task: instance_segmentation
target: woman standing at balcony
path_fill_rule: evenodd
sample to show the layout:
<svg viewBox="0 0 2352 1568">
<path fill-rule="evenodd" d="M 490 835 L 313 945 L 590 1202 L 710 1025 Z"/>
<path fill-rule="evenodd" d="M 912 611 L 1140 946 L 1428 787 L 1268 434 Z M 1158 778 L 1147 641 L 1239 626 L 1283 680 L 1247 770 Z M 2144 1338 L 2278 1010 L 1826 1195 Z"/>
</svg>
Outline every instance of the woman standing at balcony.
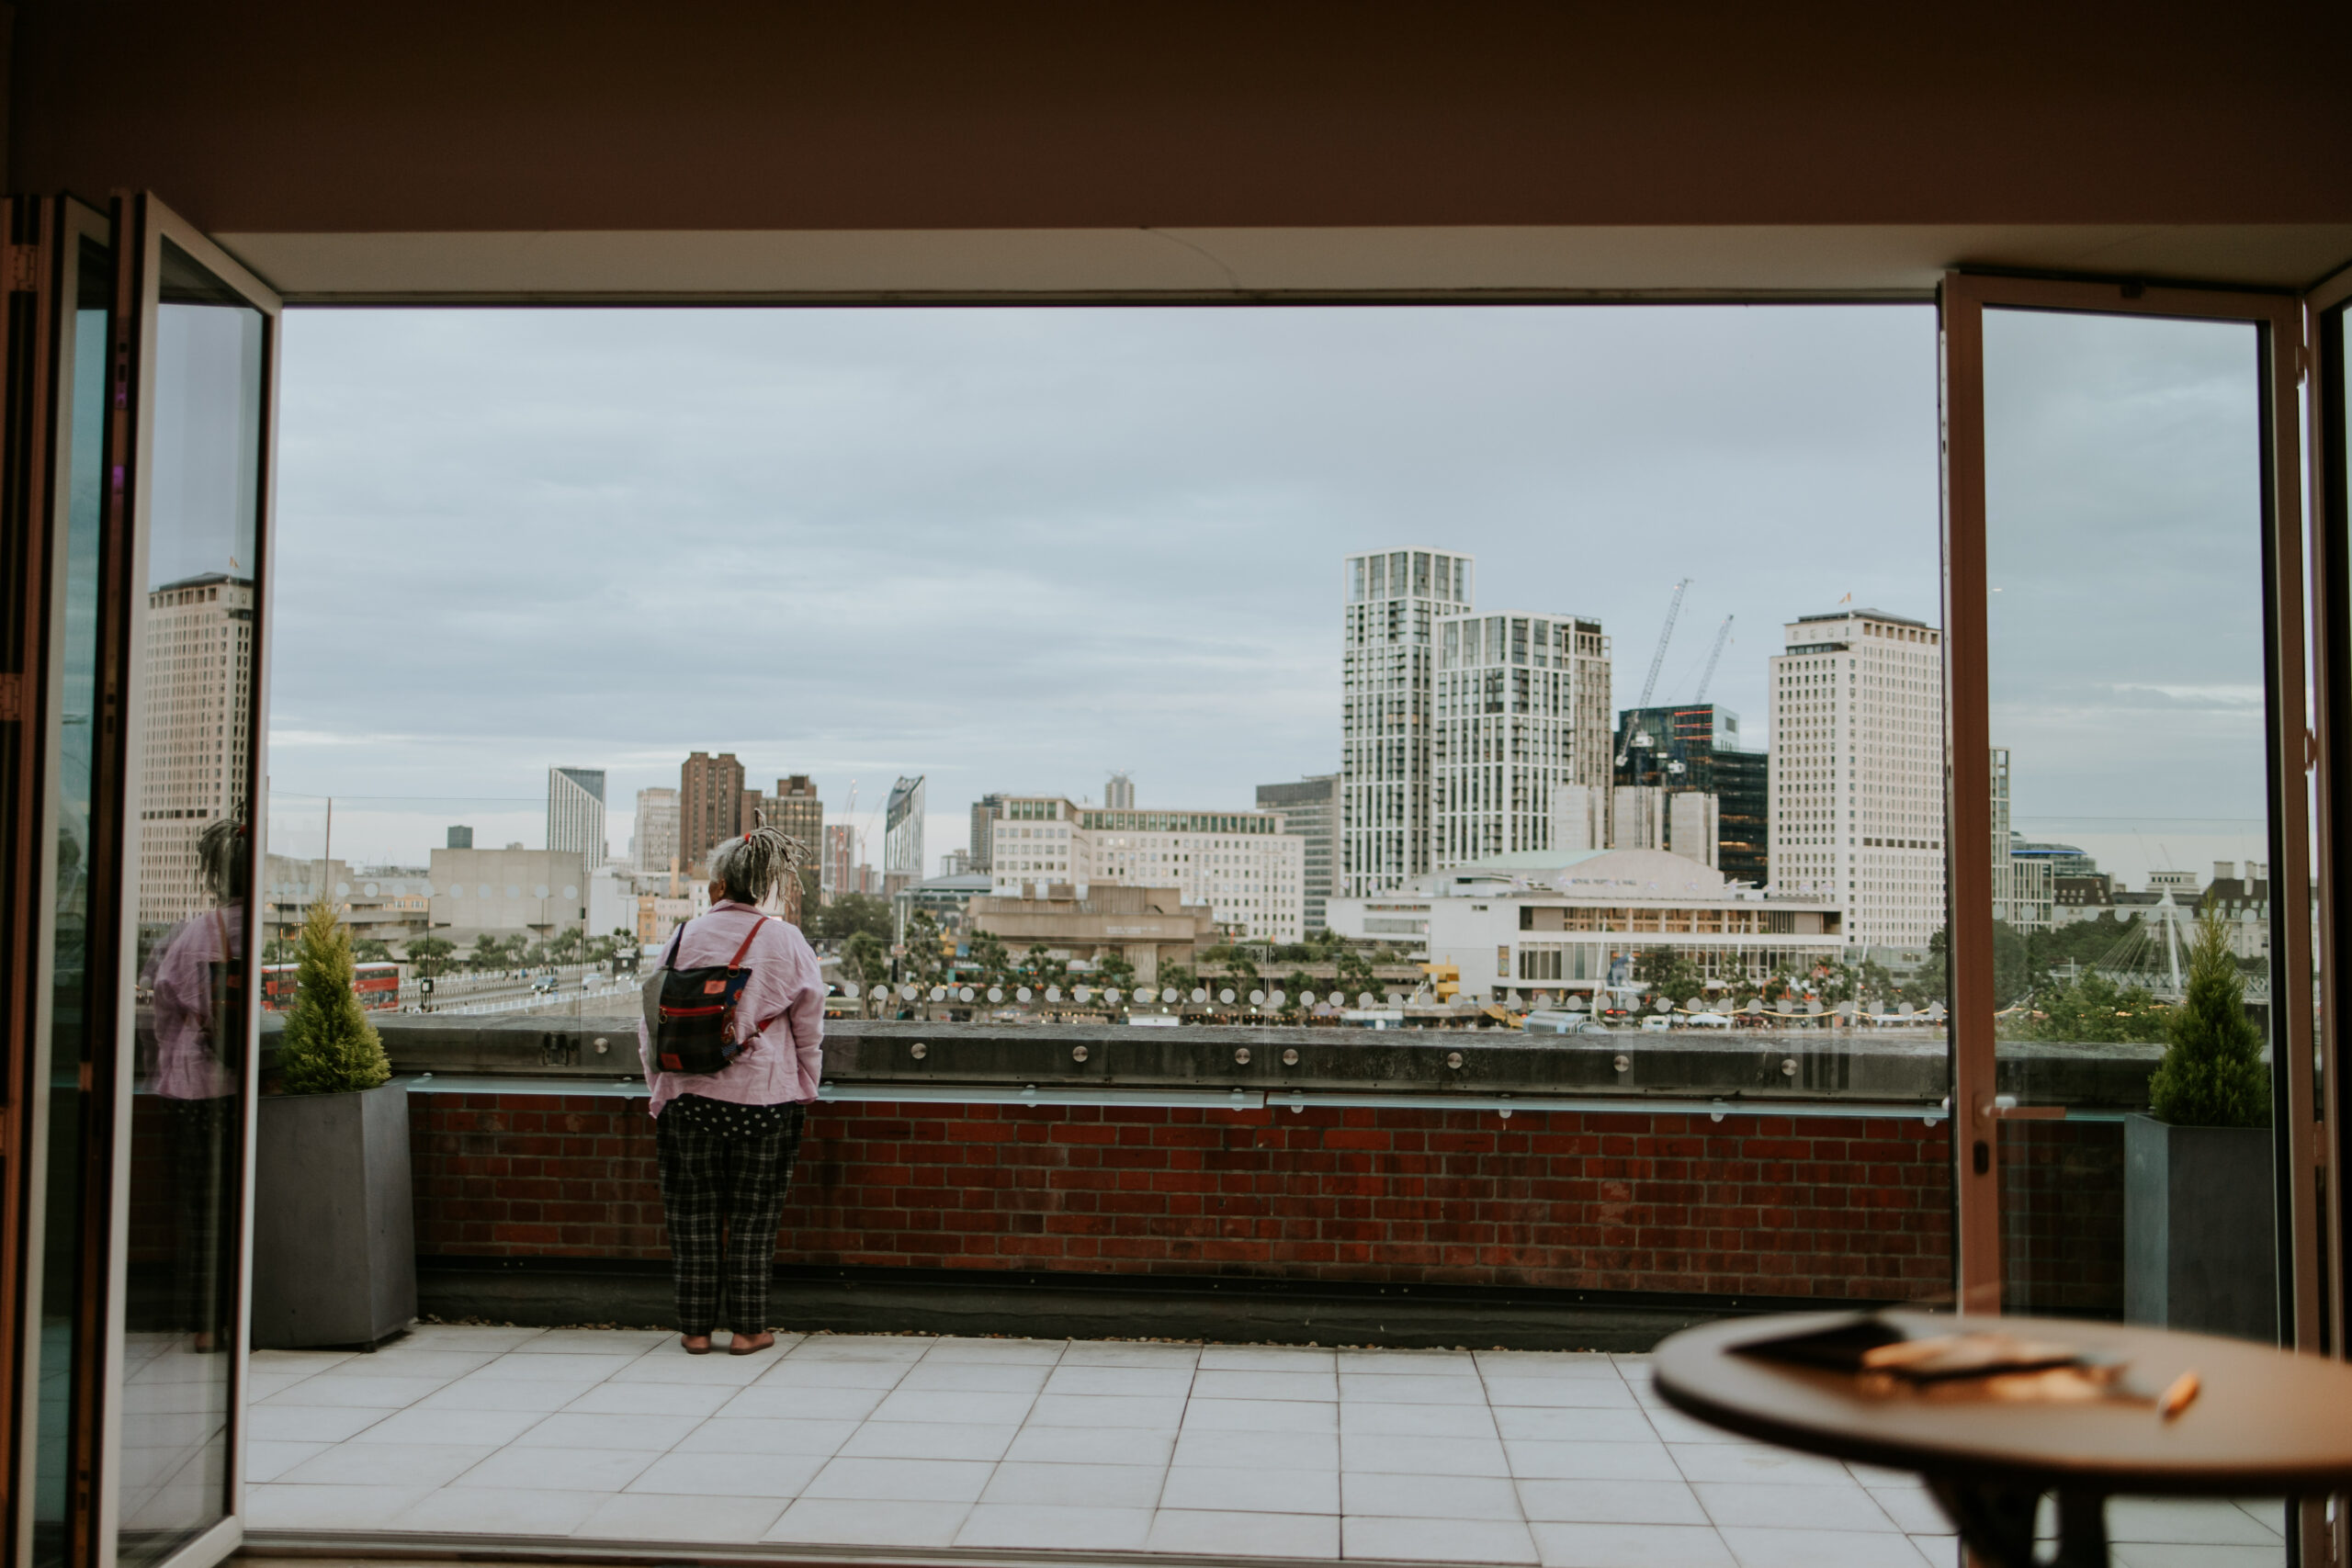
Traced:
<svg viewBox="0 0 2352 1568">
<path fill-rule="evenodd" d="M 693 1074 L 661 1070 L 644 1020 L 640 1028 L 684 1349 L 706 1355 L 723 1310 L 733 1354 L 749 1354 L 775 1344 L 765 1317 L 783 1201 L 797 1152 L 806 1105 L 816 1098 L 821 1069 L 822 985 L 818 960 L 797 926 L 801 865 L 809 858 L 808 847 L 764 825 L 710 852 L 710 910 L 682 927 L 664 959 L 663 971 L 738 966 L 747 971 L 733 1012 L 741 1050 L 718 1071 Z"/>
</svg>

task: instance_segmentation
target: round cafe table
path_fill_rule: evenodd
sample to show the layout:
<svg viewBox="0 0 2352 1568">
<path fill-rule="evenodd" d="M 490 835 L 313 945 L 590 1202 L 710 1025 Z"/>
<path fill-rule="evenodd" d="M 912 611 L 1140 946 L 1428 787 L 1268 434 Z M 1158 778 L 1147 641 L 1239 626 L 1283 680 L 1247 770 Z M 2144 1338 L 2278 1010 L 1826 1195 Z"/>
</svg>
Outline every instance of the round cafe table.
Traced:
<svg viewBox="0 0 2352 1568">
<path fill-rule="evenodd" d="M 1651 1368 L 1658 1393 L 1678 1411 L 1742 1436 L 1832 1458 L 1921 1473 L 1975 1553 L 2012 1568 L 2034 1564 L 2034 1517 L 2041 1496 L 2055 1492 L 2059 1509 L 2058 1566 L 2082 1568 L 2108 1562 L 2103 1504 L 2110 1495 L 2324 1495 L 2352 1490 L 2352 1365 L 2231 1339 L 2102 1322 L 1888 1312 L 1884 1320 L 1917 1337 L 1987 1329 L 2127 1359 L 2133 1386 L 2160 1392 L 2185 1371 L 2198 1373 L 2199 1395 L 2169 1421 L 2145 1404 L 1969 1402 L 1866 1392 L 1856 1374 L 1737 1353 L 1742 1346 L 1850 1322 L 1851 1313 L 1792 1314 L 1722 1321 L 1671 1336 L 1656 1348 Z"/>
</svg>

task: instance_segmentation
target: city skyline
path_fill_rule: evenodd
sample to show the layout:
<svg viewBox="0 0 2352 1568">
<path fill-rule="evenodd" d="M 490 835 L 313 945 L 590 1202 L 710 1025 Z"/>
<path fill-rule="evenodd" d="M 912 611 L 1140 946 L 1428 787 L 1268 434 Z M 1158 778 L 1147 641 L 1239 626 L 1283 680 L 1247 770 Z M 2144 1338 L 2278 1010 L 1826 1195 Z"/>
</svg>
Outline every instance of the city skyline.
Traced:
<svg viewBox="0 0 2352 1568">
<path fill-rule="evenodd" d="M 1331 600 L 1340 556 L 1399 538 L 1430 539 L 1486 563 L 1482 600 L 1594 615 L 1618 649 L 1611 711 L 1632 703 L 1676 580 L 1695 576 L 1658 687 L 1661 701 L 1689 697 L 1724 615 L 1740 622 L 1710 694 L 1756 722 L 1766 690 L 1758 629 L 1846 594 L 1932 619 L 1937 597 L 1933 312 L 1905 308 L 1546 310 L 728 312 L 334 311 L 288 319 L 270 771 L 277 791 L 337 797 L 336 846 L 364 853 L 362 796 L 381 800 L 386 836 L 412 803 L 411 855 L 439 842 L 436 798 L 515 802 L 512 818 L 468 806 L 484 842 L 537 841 L 548 765 L 603 767 L 617 848 L 638 788 L 672 784 L 686 751 L 730 750 L 763 773 L 808 773 L 838 822 L 854 777 L 869 840 L 897 777 L 927 777 L 926 862 L 967 841 L 969 803 L 986 791 L 1100 790 L 1113 768 L 1134 769 L 1140 800 L 1250 803 L 1257 783 L 1334 772 L 1340 743 Z M 371 636 L 355 638 L 354 588 L 365 582 Z"/>
</svg>

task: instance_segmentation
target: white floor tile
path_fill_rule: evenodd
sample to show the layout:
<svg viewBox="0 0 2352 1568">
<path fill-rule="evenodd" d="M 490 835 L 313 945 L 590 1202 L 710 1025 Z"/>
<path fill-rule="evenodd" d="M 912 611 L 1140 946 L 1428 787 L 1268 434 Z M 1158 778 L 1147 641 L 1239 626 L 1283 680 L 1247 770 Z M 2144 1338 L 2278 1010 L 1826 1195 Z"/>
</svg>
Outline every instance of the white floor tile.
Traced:
<svg viewBox="0 0 2352 1568">
<path fill-rule="evenodd" d="M 1712 1521 L 1719 1527 L 1747 1526 L 1779 1529 L 1894 1532 L 1899 1525 L 1861 1488 L 1792 1485 L 1776 1482 L 1739 1483 L 1699 1483 L 1693 1487 Z"/>
<path fill-rule="evenodd" d="M 496 1351 L 466 1352 L 419 1348 L 415 1349 L 390 1348 L 373 1355 L 356 1355 L 334 1369 L 335 1377 L 361 1378 L 382 1377 L 448 1381 L 473 1371 L 496 1359 Z"/>
<path fill-rule="evenodd" d="M 1222 1371 L 1204 1369 L 1194 1374 L 1191 1393 L 1194 1400 L 1300 1401 L 1337 1401 L 1338 1395 L 1337 1377 L 1329 1372 L 1274 1371 Z"/>
<path fill-rule="evenodd" d="M 1099 1463 L 1166 1466 L 1178 1445 L 1173 1433 L 1164 1429 L 1114 1427 L 1044 1427 L 1032 1424 L 1022 1428 L 1001 1458 L 1011 1461 L 1035 1463 Z"/>
<path fill-rule="evenodd" d="M 695 1416 L 641 1414 L 629 1416 L 560 1412 L 547 1416 L 514 1440 L 517 1448 L 532 1450 L 667 1450 L 684 1438 L 703 1419 Z"/>
<path fill-rule="evenodd" d="M 1773 1482 L 1790 1485 L 1825 1485 L 1855 1489 L 1860 1485 L 1843 1467 L 1835 1461 L 1761 1445 L 1670 1444 L 1668 1449 L 1685 1478 L 1696 1482 Z"/>
<path fill-rule="evenodd" d="M 790 1353 L 794 1359 L 860 1359 L 910 1362 L 921 1359 L 939 1341 L 936 1336 L 869 1336 L 811 1334 L 793 1347 Z"/>
<path fill-rule="evenodd" d="M 1054 1369 L 1049 1382 L 1044 1383 L 1044 1391 L 1055 1394 L 1162 1397 L 1183 1397 L 1190 1393 L 1196 1373 L 1185 1367 L 1110 1367 L 1061 1365 Z"/>
<path fill-rule="evenodd" d="M 481 1411 L 424 1408 L 420 1406 L 392 1414 L 368 1429 L 364 1438 L 368 1444 L 460 1445 L 503 1446 L 546 1417 L 532 1411 Z"/>
<path fill-rule="evenodd" d="M 1522 1518 L 1514 1485 L 1506 1478 L 1343 1472 L 1341 1475 L 1342 1511 L 1348 1515 L 1369 1514 L 1427 1518 L 1517 1520 Z"/>
<path fill-rule="evenodd" d="M 1428 1375 L 1456 1378 L 1477 1378 L 1477 1361 L 1464 1353 L 1413 1350 L 1361 1349 L 1339 1351 L 1336 1363 L 1340 1372 L 1379 1375 Z"/>
<path fill-rule="evenodd" d="M 457 1348 L 498 1353 L 525 1345 L 550 1331 L 534 1327 L 467 1325 L 419 1325 L 412 1327 L 392 1348 L 410 1346 Z"/>
<path fill-rule="evenodd" d="M 1645 1406 L 1642 1414 L 1661 1440 L 1676 1443 L 1746 1444 L 1751 1441 L 1724 1429 L 1670 1410 Z"/>
<path fill-rule="evenodd" d="M 1923 1488 L 1871 1486 L 1868 1489 L 1871 1497 L 1899 1528 L 1913 1535 L 1942 1535 L 1953 1533 L 1955 1528 L 1929 1493 Z"/>
<path fill-rule="evenodd" d="M 1329 1433 L 1234 1431 L 1192 1427 L 1184 1430 L 1176 1444 L 1173 1461 L 1179 1465 L 1227 1469 L 1253 1468 L 1339 1470 L 1341 1439 Z"/>
<path fill-rule="evenodd" d="M 1952 1534 L 1932 1535 L 1913 1534 L 1910 1538 L 1915 1550 L 1919 1552 L 1928 1568 L 1968 1568 L 1962 1559 L 1957 1536 Z"/>
<path fill-rule="evenodd" d="M 1040 1363 L 925 1359 L 907 1370 L 896 1388 L 905 1391 L 921 1391 L 1035 1393 L 1047 1386 L 1047 1378 L 1060 1375 L 1055 1367 Z M 817 1363 L 827 1370 L 881 1365 L 877 1363 Z"/>
<path fill-rule="evenodd" d="M 1608 1354 L 1598 1352 L 1482 1351 L 1475 1353 L 1475 1361 L 1482 1375 L 1515 1378 L 1575 1376 L 1623 1381 L 1618 1365 Z"/>
<path fill-rule="evenodd" d="M 1293 1514 L 1338 1514 L 1340 1499 L 1338 1472 L 1324 1469 L 1220 1468 L 1178 1465 L 1169 1469 L 1160 1502 L 1162 1507 L 1222 1512 L 1265 1512 Z"/>
<path fill-rule="evenodd" d="M 912 1391 L 901 1389 L 887 1394 L 867 1419 L 874 1421 L 893 1421 L 1014 1425 L 1022 1423 L 1038 1396 L 1026 1393 L 962 1393 L 941 1391 Z"/>
<path fill-rule="evenodd" d="M 1536 1563 L 1538 1560 L 1527 1525 L 1518 1521 L 1348 1516 L 1341 1522 L 1343 1553 L 1346 1557 L 1481 1563 Z"/>
<path fill-rule="evenodd" d="M 1196 1430 L 1275 1431 L 1336 1433 L 1339 1429 L 1339 1406 L 1336 1402 L 1274 1400 L 1212 1399 L 1193 1401 L 1182 1406 L 1182 1429 L 1187 1433 Z"/>
<path fill-rule="evenodd" d="M 988 1337 L 943 1337 L 932 1340 L 922 1359 L 926 1363 L 962 1361 L 995 1364 L 1029 1364 L 1051 1366 L 1062 1358 L 1072 1342 L 1057 1339 L 1012 1339 Z"/>
<path fill-rule="evenodd" d="M 1340 1551 L 1338 1516 L 1161 1509 L 1156 1514 L 1145 1550 L 1168 1553 L 1319 1559 L 1337 1559 Z"/>
<path fill-rule="evenodd" d="M 1530 1525 L 1544 1568 L 1736 1568 L 1732 1554 L 1713 1528 L 1664 1524 L 1592 1523 L 1537 1523 Z"/>
<path fill-rule="evenodd" d="M 255 1349 L 250 1352 L 248 1365 L 252 1371 L 277 1373 L 299 1373 L 307 1377 L 352 1359 L 356 1352 L 272 1349 Z"/>
<path fill-rule="evenodd" d="M 1340 1461 L 1343 1470 L 1382 1472 L 1508 1477 L 1512 1473 L 1502 1443 L 1494 1438 L 1457 1438 L 1382 1435 L 1348 1435 L 1341 1440 Z"/>
<path fill-rule="evenodd" d="M 801 1389 L 830 1387 L 888 1391 L 923 1369 L 923 1364 L 891 1361 L 787 1359 L 771 1363 L 762 1370 L 753 1385 L 764 1388 L 784 1387 Z M 945 1371 L 952 1363 L 930 1370 L 933 1375 Z M 985 1370 L 984 1365 L 971 1368 L 976 1371 Z"/>
<path fill-rule="evenodd" d="M 627 1416 L 707 1416 L 718 1412 L 727 1402 L 741 1395 L 732 1387 L 650 1382 L 620 1383 L 599 1383 L 562 1407 L 563 1413 Z"/>
<path fill-rule="evenodd" d="M 657 1450 L 532 1450 L 509 1447 L 497 1451 L 449 1483 L 453 1489 L 510 1488 L 537 1491 L 617 1493 L 640 1474 L 662 1454 Z"/>
<path fill-rule="evenodd" d="M 863 1424 L 839 1451 L 847 1457 L 990 1461 L 1002 1460 L 1019 1428 L 1010 1425 L 989 1425 L 877 1421 Z"/>
<path fill-rule="evenodd" d="M 775 1524 L 787 1505 L 783 1499 L 753 1496 L 704 1495 L 688 1496 L 627 1493 L 606 1499 L 572 1531 L 579 1539 L 665 1542 L 756 1543 Z"/>
<path fill-rule="evenodd" d="M 888 1547 L 944 1548 L 950 1545 L 972 1506 L 967 1503 L 839 1499 L 804 1496 L 791 1505 L 765 1536 L 766 1540 L 813 1544 Z"/>
<path fill-rule="evenodd" d="M 273 1483 L 250 1485 L 246 1491 L 247 1526 L 256 1529 L 358 1529 L 381 1528 L 431 1493 L 428 1488 L 379 1485 L 288 1485 Z"/>
<path fill-rule="evenodd" d="M 827 1455 L 726 1452 L 690 1453 L 673 1452 L 662 1456 L 627 1485 L 628 1492 L 682 1495 L 791 1498 L 797 1495 L 828 1461 Z"/>
<path fill-rule="evenodd" d="M 514 1486 L 492 1489 L 444 1488 L 429 1495 L 391 1521 L 390 1529 L 421 1533 L 475 1533 L 536 1536 L 569 1536 L 606 1499 L 595 1492 Z"/>
<path fill-rule="evenodd" d="M 503 1354 L 469 1375 L 474 1379 L 509 1381 L 594 1382 L 613 1376 L 634 1365 L 640 1358 L 628 1354 L 558 1353 L 534 1354 L 524 1350 Z"/>
<path fill-rule="evenodd" d="M 1616 1524 L 1707 1526 L 1711 1523 L 1690 1486 L 1679 1481 L 1571 1479 L 1567 1480 L 1522 1480 L 1517 1484 L 1523 1512 L 1530 1520 Z"/>
<path fill-rule="evenodd" d="M 1620 1381 L 1574 1377 L 1512 1377 L 1489 1374 L 1485 1381 L 1487 1399 L 1496 1406 L 1514 1405 L 1633 1409 L 1637 1405 L 1632 1391 Z"/>
<path fill-rule="evenodd" d="M 339 1442 L 355 1436 L 392 1414 L 387 1410 L 347 1406 L 282 1406 L 263 1404 L 247 1411 L 244 1428 L 249 1440 Z"/>
<path fill-rule="evenodd" d="M 2115 1544 L 2111 1554 L 2118 1568 L 2278 1568 L 2283 1562 L 2283 1548 L 2276 1543 L 2267 1547 L 2211 1544 L 2163 1544 L 2132 1542 Z"/>
<path fill-rule="evenodd" d="M 1211 1345 L 1203 1347 L 1198 1353 L 1198 1366 L 1204 1370 L 1227 1370 L 1255 1371 L 1287 1371 L 1330 1372 L 1336 1369 L 1337 1352 L 1317 1348 Z"/>
<path fill-rule="evenodd" d="M 1186 1418 L 1187 1405 L 1185 1399 L 1168 1397 L 1039 1394 L 1027 1417 L 1028 1426 L 1103 1427 L 1171 1428 Z"/>
<path fill-rule="evenodd" d="M 858 1428 L 855 1422 L 845 1421 L 733 1417 L 723 1415 L 702 1423 L 674 1446 L 679 1453 L 813 1454 L 831 1458 Z"/>
<path fill-rule="evenodd" d="M 639 1354 L 673 1344 L 678 1337 L 667 1330 L 595 1329 L 547 1329 L 514 1347 L 524 1353 L 582 1353 L 605 1356 Z"/>
<path fill-rule="evenodd" d="M 870 1416 L 888 1393 L 881 1389 L 822 1387 L 800 1388 L 757 1384 L 739 1391 L 717 1390 L 729 1395 L 717 1414 L 732 1418 L 758 1417 L 764 1418 L 859 1421 Z M 605 1386 L 616 1390 L 637 1386 L 679 1387 L 683 1385 L 637 1385 L 615 1383 Z"/>
<path fill-rule="evenodd" d="M 1635 1410 L 1582 1407 L 1502 1406 L 1492 1410 L 1493 1419 L 1499 1433 L 1505 1439 L 1625 1442 L 1653 1445 L 1661 1441 L 1642 1412 Z"/>
<path fill-rule="evenodd" d="M 1349 1371 L 1339 1377 L 1340 1397 L 1345 1401 L 1380 1404 L 1464 1404 L 1484 1406 L 1488 1403 L 1484 1386 L 1476 1377 L 1449 1377 L 1431 1375 L 1405 1376 Z"/>
<path fill-rule="evenodd" d="M 984 1502 L 973 1508 L 954 1540 L 958 1548 L 1138 1551 L 1146 1544 L 1154 1515 L 1148 1507 L 1052 1506 Z"/>
<path fill-rule="evenodd" d="M 853 1459 L 835 1457 L 804 1488 L 803 1496 L 867 1501 L 911 1502 L 977 1502 L 995 1467 L 986 1462 L 888 1459 Z"/>
<path fill-rule="evenodd" d="M 721 1350 L 699 1356 L 668 1350 L 655 1350 L 635 1359 L 608 1375 L 615 1383 L 657 1382 L 667 1383 L 748 1385 L 778 1364 L 773 1351 L 737 1357 Z"/>
<path fill-rule="evenodd" d="M 1521 1479 L 1611 1480 L 1676 1482 L 1686 1479 L 1665 1447 L 1655 1443 L 1518 1440 L 1506 1439 L 1503 1443 L 1514 1474 Z"/>
<path fill-rule="evenodd" d="M 2106 1512 L 2109 1540 L 2158 1544 L 2193 1544 L 2276 1546 L 2282 1539 L 2278 1529 L 2258 1521 L 2231 1502 L 2221 1499 L 2164 1499 L 2142 1497 L 2120 1497 L 2109 1500 Z"/>
<path fill-rule="evenodd" d="M 1080 1341 L 1071 1343 L 1057 1363 L 1063 1366 L 1193 1367 L 1204 1351 L 1198 1346 Z"/>
<path fill-rule="evenodd" d="M 1499 1414 L 1481 1405 L 1365 1404 L 1358 1401 L 1340 1404 L 1339 1430 L 1348 1436 L 1390 1436 L 1492 1439 L 1497 1436 L 1496 1418 Z"/>
<path fill-rule="evenodd" d="M 1896 1533 L 1817 1529 L 1719 1527 L 1719 1531 L 1741 1568 L 1926 1568 L 1918 1551 L 1905 1536 Z"/>
<path fill-rule="evenodd" d="M 440 1378 L 351 1377 L 339 1371 L 309 1378 L 266 1399 L 257 1408 L 299 1406 L 309 1407 L 334 1406 L 386 1410 L 403 1408 L 439 1391 L 445 1385 Z"/>
<path fill-rule="evenodd" d="M 476 1372 L 456 1382 L 416 1404 L 417 1410 L 462 1409 L 536 1412 L 544 1416 L 562 1408 L 599 1385 L 595 1381 L 574 1378 L 554 1380 L 485 1379 Z"/>
<path fill-rule="evenodd" d="M 470 1446 L 343 1442 L 293 1468 L 279 1478 L 283 1483 L 434 1487 L 443 1486 L 497 1450 L 492 1445 Z"/>
<path fill-rule="evenodd" d="M 249 1441 L 246 1446 L 244 1477 L 249 1483 L 274 1482 L 288 1470 L 334 1445 L 324 1442 Z"/>
<path fill-rule="evenodd" d="M 1148 1510 L 1158 1506 L 1166 1472 L 1163 1467 L 1098 1464 L 1000 1462 L 980 1498 L 981 1503 Z"/>
</svg>

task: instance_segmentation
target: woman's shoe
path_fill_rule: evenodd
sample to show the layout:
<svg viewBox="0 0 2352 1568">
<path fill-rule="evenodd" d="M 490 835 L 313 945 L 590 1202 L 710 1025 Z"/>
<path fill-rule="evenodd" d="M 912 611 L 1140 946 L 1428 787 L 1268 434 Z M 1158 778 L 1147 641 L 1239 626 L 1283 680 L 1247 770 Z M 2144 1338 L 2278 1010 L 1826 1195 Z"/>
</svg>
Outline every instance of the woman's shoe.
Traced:
<svg viewBox="0 0 2352 1568">
<path fill-rule="evenodd" d="M 763 1330 L 754 1336 L 734 1335 L 729 1347 L 729 1354 L 741 1355 L 751 1354 L 772 1347 L 775 1341 L 773 1332 Z"/>
<path fill-rule="evenodd" d="M 682 1335 L 680 1342 L 683 1348 L 690 1355 L 706 1355 L 711 1353 L 713 1348 L 710 1335 Z"/>
</svg>

